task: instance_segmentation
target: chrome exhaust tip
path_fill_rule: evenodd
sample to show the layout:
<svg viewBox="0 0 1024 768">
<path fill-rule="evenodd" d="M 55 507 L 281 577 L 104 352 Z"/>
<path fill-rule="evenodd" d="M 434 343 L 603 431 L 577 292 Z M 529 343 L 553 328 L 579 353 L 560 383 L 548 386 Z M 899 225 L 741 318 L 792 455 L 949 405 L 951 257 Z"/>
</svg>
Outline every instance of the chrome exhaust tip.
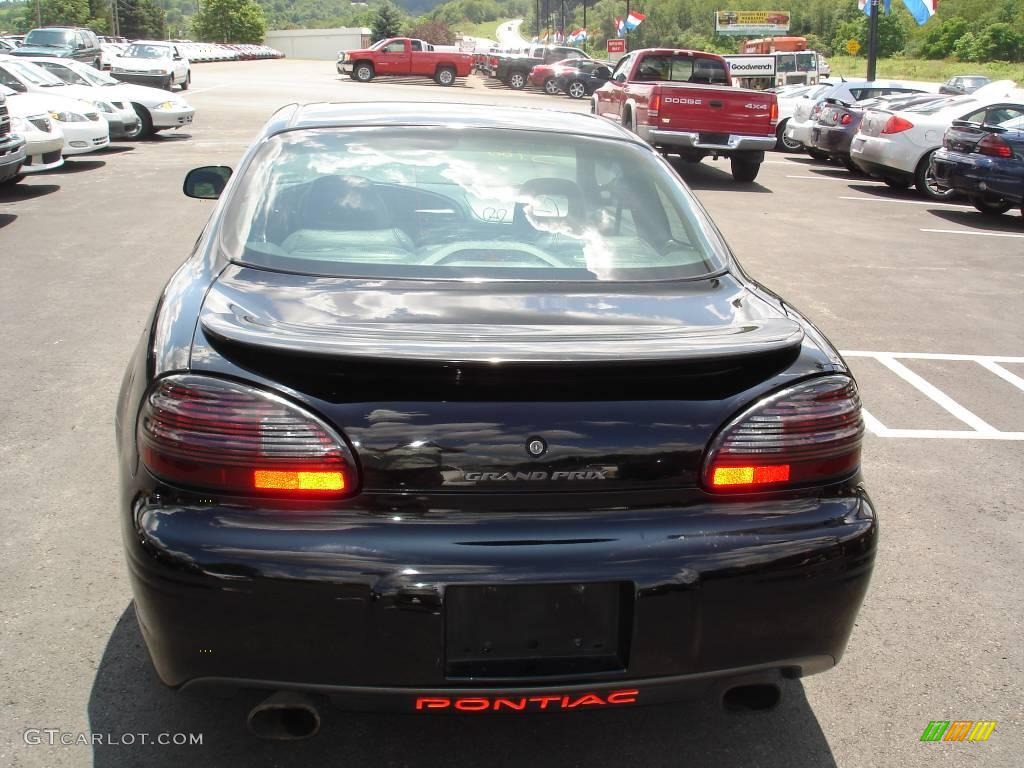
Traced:
<svg viewBox="0 0 1024 768">
<path fill-rule="evenodd" d="M 274 740 L 297 740 L 311 737 L 319 731 L 321 720 L 318 709 L 312 699 L 305 694 L 289 691 L 279 691 L 254 707 L 248 715 L 247 724 L 250 731 L 259 738 Z"/>
</svg>

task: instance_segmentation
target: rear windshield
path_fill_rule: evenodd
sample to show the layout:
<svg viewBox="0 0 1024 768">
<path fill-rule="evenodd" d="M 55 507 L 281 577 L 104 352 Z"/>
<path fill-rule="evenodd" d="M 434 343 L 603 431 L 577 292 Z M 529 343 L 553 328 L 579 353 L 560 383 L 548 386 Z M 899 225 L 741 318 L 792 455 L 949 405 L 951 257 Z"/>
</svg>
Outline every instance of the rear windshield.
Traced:
<svg viewBox="0 0 1024 768">
<path fill-rule="evenodd" d="M 75 40 L 75 36 L 74 32 L 70 30 L 54 29 L 39 29 L 30 31 L 24 41 L 24 46 L 65 47 L 71 46 Z"/>
<path fill-rule="evenodd" d="M 268 139 L 259 151 L 230 200 L 221 243 L 233 260 L 257 266 L 311 274 L 360 277 L 537 280 L 669 280 L 702 277 L 726 268 L 722 247 L 713 229 L 675 175 L 645 149 L 625 142 L 523 130 L 430 128 L 320 129 L 292 131 Z"/>
<path fill-rule="evenodd" d="M 724 63 L 715 59 L 696 58 L 691 56 L 665 54 L 667 55 L 647 55 L 643 57 L 634 79 L 640 81 L 690 82 L 695 83 L 728 85 Z"/>
<path fill-rule="evenodd" d="M 131 44 L 125 52 L 125 57 L 130 58 L 155 59 L 168 58 L 172 55 L 169 47 L 160 45 L 144 44 Z"/>
</svg>

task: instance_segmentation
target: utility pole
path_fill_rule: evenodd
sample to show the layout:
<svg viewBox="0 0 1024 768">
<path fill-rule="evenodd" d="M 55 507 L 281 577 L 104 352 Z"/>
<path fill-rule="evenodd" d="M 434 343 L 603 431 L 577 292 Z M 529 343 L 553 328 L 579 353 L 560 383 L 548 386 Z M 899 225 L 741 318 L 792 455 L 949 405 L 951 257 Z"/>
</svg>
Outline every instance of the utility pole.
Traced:
<svg viewBox="0 0 1024 768">
<path fill-rule="evenodd" d="M 535 30 L 535 36 L 538 42 L 540 41 L 540 34 L 541 12 L 541 0 L 536 0 Z"/>
<path fill-rule="evenodd" d="M 876 72 L 878 48 L 878 23 L 879 7 L 881 0 L 870 0 L 870 12 L 869 29 L 868 50 L 867 73 L 866 79 L 873 82 L 876 78 Z"/>
<path fill-rule="evenodd" d="M 587 28 L 587 22 L 586 18 L 587 12 L 587 4 L 586 0 L 583 0 L 582 6 L 583 8 L 583 28 L 586 32 Z M 588 33 L 588 40 L 589 38 L 589 31 Z"/>
<path fill-rule="evenodd" d="M 116 36 L 120 36 L 120 34 L 118 4 L 118 0 L 112 0 L 112 13 L 113 35 Z"/>
<path fill-rule="evenodd" d="M 41 7 L 41 0 L 36 0 L 37 20 L 37 26 L 42 28 Z"/>
</svg>

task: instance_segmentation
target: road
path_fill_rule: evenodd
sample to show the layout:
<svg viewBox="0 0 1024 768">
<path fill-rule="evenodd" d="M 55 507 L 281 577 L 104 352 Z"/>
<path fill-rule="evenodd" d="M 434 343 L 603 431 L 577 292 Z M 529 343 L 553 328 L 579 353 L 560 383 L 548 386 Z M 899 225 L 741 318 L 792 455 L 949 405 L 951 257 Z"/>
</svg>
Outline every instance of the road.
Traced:
<svg viewBox="0 0 1024 768">
<path fill-rule="evenodd" d="M 133 617 L 118 531 L 112 413 L 123 368 L 164 281 L 188 253 L 212 206 L 180 195 L 183 173 L 198 164 L 234 164 L 268 114 L 290 100 L 450 100 L 586 110 L 586 103 L 490 86 L 475 78 L 445 90 L 425 79 L 358 84 L 336 75 L 330 62 L 282 61 L 196 65 L 189 99 L 199 110 L 194 129 L 70 161 L 64 170 L 0 191 L 0 318 L 5 334 L 6 363 L 0 370 L 0 588 L 2 595 L 0 766 L 103 766 L 446 766 L 744 766 L 815 767 L 1019 766 L 1024 749 L 1021 490 L 1024 461 L 1024 342 L 1020 334 L 1024 295 L 1024 228 L 1020 214 L 990 220 L 959 204 L 934 204 L 806 158 L 772 154 L 754 185 L 735 186 L 721 161 L 680 168 L 751 274 L 790 299 L 851 355 L 874 431 L 866 439 L 864 471 L 882 520 L 882 543 L 875 575 L 845 658 L 834 671 L 786 685 L 781 707 L 761 716 L 731 717 L 708 703 L 530 718 L 427 718 L 326 712 L 322 735 L 298 744 L 258 743 L 245 732 L 244 717 L 252 697 L 217 700 L 165 691 L 151 670 Z M 991 739 L 984 744 L 920 743 L 929 720 L 998 720 Z M 104 743 L 66 746 L 24 743 L 27 727 L 99 734 Z M 127 734 L 202 733 L 202 746 L 124 745 Z"/>
<path fill-rule="evenodd" d="M 520 29 L 524 19 L 514 19 L 501 22 L 497 30 L 497 36 L 500 46 L 507 47 L 520 48 L 529 44 L 529 41 L 521 36 Z"/>
</svg>

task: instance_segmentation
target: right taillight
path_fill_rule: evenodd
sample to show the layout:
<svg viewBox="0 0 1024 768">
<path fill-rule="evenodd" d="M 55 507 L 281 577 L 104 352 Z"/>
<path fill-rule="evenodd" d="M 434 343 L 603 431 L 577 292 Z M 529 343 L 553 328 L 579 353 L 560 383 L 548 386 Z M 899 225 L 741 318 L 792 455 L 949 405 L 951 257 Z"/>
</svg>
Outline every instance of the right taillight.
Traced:
<svg viewBox="0 0 1024 768">
<path fill-rule="evenodd" d="M 995 135 L 990 134 L 983 137 L 976 146 L 976 151 L 981 154 L 994 157 L 1005 158 L 1010 158 L 1014 155 L 1011 146 L 1001 138 Z"/>
<path fill-rule="evenodd" d="M 279 396 L 239 382 L 193 374 L 163 377 L 153 385 L 142 406 L 138 423 L 138 441 L 142 460 L 154 475 L 173 484 L 208 491 L 296 498 L 339 498 L 353 494 L 358 481 L 356 466 L 345 443 L 321 419 Z"/>
<path fill-rule="evenodd" d="M 910 121 L 896 115 L 892 115 L 887 121 L 881 132 L 883 134 L 894 134 L 902 132 L 914 127 Z"/>
<path fill-rule="evenodd" d="M 855 382 L 847 376 L 830 375 L 805 382 L 778 392 L 754 404 L 729 423 L 713 441 L 704 463 L 703 482 L 709 490 L 720 492 L 771 490 L 780 487 L 821 483 L 851 475 L 859 467 L 862 437 L 864 429 L 859 396 Z"/>
</svg>

